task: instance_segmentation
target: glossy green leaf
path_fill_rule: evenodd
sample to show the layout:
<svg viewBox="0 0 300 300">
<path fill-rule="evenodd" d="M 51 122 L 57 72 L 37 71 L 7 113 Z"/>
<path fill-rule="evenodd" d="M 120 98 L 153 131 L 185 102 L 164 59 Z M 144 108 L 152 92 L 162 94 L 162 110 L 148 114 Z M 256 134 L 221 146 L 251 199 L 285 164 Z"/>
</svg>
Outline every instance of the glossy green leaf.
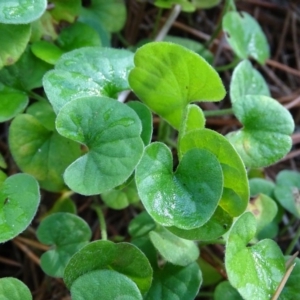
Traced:
<svg viewBox="0 0 300 300">
<path fill-rule="evenodd" d="M 284 170 L 279 173 L 276 178 L 276 186 L 274 190 L 274 193 L 277 200 L 284 208 L 298 218 L 300 218 L 300 174 L 294 171 Z"/>
<path fill-rule="evenodd" d="M 24 92 L 8 87 L 4 85 L 0 82 L 0 122 L 4 122 L 11 119 L 23 111 L 26 107 L 28 103 L 28 97 Z"/>
<path fill-rule="evenodd" d="M 201 101 L 220 101 L 225 95 L 225 90 L 218 74 L 206 61 L 197 54 L 179 45 L 166 42 L 156 42 L 147 44 L 137 50 L 134 59 L 135 68 L 130 73 L 129 78 L 130 86 L 138 97 L 154 112 L 158 114 L 177 129 L 180 127 L 184 110 L 190 102 Z"/>
<path fill-rule="evenodd" d="M 227 242 L 225 260 L 225 265 L 229 281 L 234 288 L 236 288 L 245 300 L 259 299 L 262 300 L 269 300 L 272 296 L 277 288 L 285 272 L 285 267 L 284 258 L 278 245 L 272 240 L 267 239 L 263 240 L 251 247 L 247 247 L 248 242 L 256 235 L 256 221 L 254 216 L 250 212 L 246 212 L 236 220 L 229 233 Z"/>
<path fill-rule="evenodd" d="M 195 148 L 200 149 L 204 149 L 213 153 L 221 165 L 224 179 L 224 187 L 222 197 L 219 204 L 222 208 L 232 216 L 235 217 L 244 212 L 248 204 L 249 194 L 248 182 L 244 165 L 232 145 L 221 135 L 214 131 L 207 129 L 203 129 L 201 130 L 195 130 L 184 135 L 180 141 L 179 148 L 179 156 L 182 157 L 188 151 Z"/>
<path fill-rule="evenodd" d="M 156 223 L 154 221 L 146 211 L 143 211 L 143 212 L 136 216 L 129 224 L 128 228 L 129 234 L 133 237 L 139 237 L 143 236 L 147 234 L 151 231 L 156 227 Z"/>
<path fill-rule="evenodd" d="M 79 0 L 51 0 L 51 1 L 54 5 L 54 6 L 50 11 L 52 15 L 56 20 L 61 21 L 63 20 L 72 23 L 75 21 L 76 16 L 78 16 L 80 11 L 81 5 L 81 1 Z"/>
<path fill-rule="evenodd" d="M 9 1 L 1 1 L 0 6 L 0 22 L 10 24 L 23 24 L 30 23 L 35 20 L 39 18 L 44 12 L 46 10 L 47 2 L 46 0 L 11 0 Z"/>
<path fill-rule="evenodd" d="M 224 281 L 217 285 L 217 286 L 214 292 L 214 300 L 222 300 L 226 299 L 235 300 L 243 300 L 243 299 L 236 289 L 233 288 L 228 281 Z"/>
<path fill-rule="evenodd" d="M 109 270 L 97 270 L 85 274 L 81 276 L 72 284 L 71 288 L 71 292 L 72 300 L 81 300 L 110 299 L 142 300 L 143 298 L 136 284 L 130 279 L 126 276 L 122 274 L 115 271 Z"/>
<path fill-rule="evenodd" d="M 24 283 L 17 279 L 12 277 L 6 277 L 0 279 L 0 299 L 3 300 L 32 300 L 32 296 L 29 289 Z"/>
<path fill-rule="evenodd" d="M 195 299 L 200 287 L 202 280 L 202 275 L 200 270 L 196 262 L 184 267 L 171 265 L 172 264 L 166 264 L 163 269 L 158 270 L 154 272 L 153 277 L 153 281 L 150 289 L 145 298 L 145 300 L 178 300 L 180 299 L 191 300 Z"/>
<path fill-rule="evenodd" d="M 36 213 L 40 200 L 39 188 L 37 182 L 32 176 L 25 174 L 17 174 L 7 178 L 1 187 L 0 194 L 0 201 L 1 205 L 0 212 L 0 244 L 15 237 L 25 230 L 28 227 Z"/>
<path fill-rule="evenodd" d="M 46 93 L 56 113 L 67 103 L 71 100 L 87 96 L 94 96 L 103 95 L 115 98 L 119 92 L 129 89 L 127 77 L 129 72 L 133 66 L 133 53 L 126 50 L 94 47 L 88 47 L 86 48 L 78 49 L 70 52 L 63 55 L 57 63 L 54 70 L 47 73 L 44 78 L 43 83 Z"/>
<path fill-rule="evenodd" d="M 82 219 L 74 214 L 66 213 L 55 213 L 45 218 L 40 224 L 36 232 L 38 240 L 42 243 L 48 245 L 52 245 L 52 248 L 46 252 L 41 256 L 41 267 L 47 275 L 55 277 L 63 277 L 64 270 L 70 259 L 79 249 L 88 244 L 92 234 L 89 225 Z"/>
<path fill-rule="evenodd" d="M 124 104 L 112 99 L 104 97 L 88 97 L 76 99 L 70 102 L 63 107 L 57 117 L 56 124 L 57 129 L 60 134 L 68 138 L 88 146 L 89 152 L 71 164 L 66 170 L 64 174 L 64 178 L 67 185 L 75 192 L 86 195 L 98 194 L 116 187 L 124 182 L 133 172 L 143 153 L 143 143 L 140 136 L 141 132 L 141 123 L 136 113 L 129 107 Z"/>
<path fill-rule="evenodd" d="M 42 118 L 28 114 L 21 114 L 16 117 L 11 124 L 9 134 L 9 143 L 12 155 L 15 161 L 21 170 L 34 176 L 40 183 L 41 187 L 50 191 L 60 191 L 65 188 L 65 186 L 62 175 L 66 167 L 80 155 L 80 149 L 79 145 L 59 135 L 54 129 L 50 129 L 44 114 L 42 114 Z M 53 116 L 53 111 L 50 112 Z M 45 124 L 42 124 L 44 119 Z"/>
<path fill-rule="evenodd" d="M 97 270 L 113 270 L 123 274 L 135 282 L 142 294 L 148 291 L 150 287 L 152 279 L 152 269 L 146 257 L 138 248 L 131 244 L 127 243 L 121 243 L 115 244 L 109 241 L 102 240 L 93 242 L 84 247 L 75 254 L 74 255 L 69 262 L 65 270 L 64 276 L 64 280 L 68 288 L 69 288 L 73 285 L 75 280 L 85 274 Z"/>
<path fill-rule="evenodd" d="M 30 25 L 20 24 L 22 25 L 4 24 L 0 24 L 0 46 L 1 44 L 0 53 L 0 69 L 5 66 L 13 65 L 20 57 L 25 50 L 30 38 Z M 1 5 L 4 5 L 0 3 L 0 17 L 1 15 Z"/>
<path fill-rule="evenodd" d="M 187 0 L 155 0 L 154 4 L 159 7 L 169 9 L 173 7 L 173 6 L 177 4 L 180 5 L 182 10 L 186 12 L 191 12 L 195 11 L 195 9 L 194 5 Z"/>
<path fill-rule="evenodd" d="M 238 56 L 243 59 L 246 59 L 250 56 L 257 60 L 259 63 L 264 64 L 269 57 L 270 54 L 268 42 L 265 35 L 256 19 L 254 18 L 246 12 L 230 11 L 232 12 L 227 12 L 223 18 L 223 30 L 225 31 L 228 42 Z"/>
<path fill-rule="evenodd" d="M 251 64 L 249 60 L 244 60 L 238 64 L 234 70 L 231 81 L 230 88 L 230 95 L 232 103 L 243 99 L 244 96 L 249 95 L 259 95 L 270 96 L 269 88 L 266 82 L 263 77 Z"/>
<path fill-rule="evenodd" d="M 187 230 L 181 229 L 174 226 L 170 227 L 167 227 L 167 229 L 176 235 L 182 238 L 189 240 L 194 240 L 207 241 L 219 238 L 221 236 L 227 232 L 233 222 L 233 218 L 227 213 L 219 206 L 218 206 L 212 217 L 202 226 L 198 228 Z"/>
<path fill-rule="evenodd" d="M 199 256 L 199 250 L 196 244 L 192 241 L 187 240 L 180 238 L 161 226 L 159 226 L 149 233 L 150 239 L 153 244 L 165 260 L 175 265 L 186 266 L 195 261 L 196 261 Z"/>
<path fill-rule="evenodd" d="M 251 196 L 255 196 L 261 193 L 262 194 L 264 194 L 272 198 L 275 185 L 272 181 L 261 178 L 251 178 L 249 181 L 250 190 L 250 194 Z"/>
<path fill-rule="evenodd" d="M 211 8 L 218 5 L 221 1 L 222 0 L 192 0 L 193 5 L 197 8 L 201 8 L 206 9 Z"/>
<path fill-rule="evenodd" d="M 251 95 L 246 95 L 241 99 L 233 103 L 233 109 L 236 116 L 244 127 L 240 130 L 228 134 L 227 137 L 239 154 L 247 167 L 263 167 L 272 164 L 276 162 L 287 154 L 291 148 L 292 144 L 291 135 L 294 129 L 294 122 L 292 117 L 288 110 L 275 100 L 267 96 Z"/>
<path fill-rule="evenodd" d="M 147 211 L 156 222 L 164 226 L 175 226 L 182 229 L 191 229 L 199 227 L 208 221 L 213 214 L 219 202 L 223 187 L 223 179 L 221 167 L 216 157 L 206 150 L 193 149 L 189 151 L 183 156 L 175 173 L 173 173 L 172 156 L 171 152 L 167 146 L 161 143 L 153 143 L 145 148 L 144 154 L 136 170 L 136 183 L 140 197 Z"/>
<path fill-rule="evenodd" d="M 44 41 L 38 41 L 34 43 L 33 43 L 31 47 L 31 49 L 34 55 L 38 58 L 44 61 L 49 64 L 54 65 L 62 55 L 65 52 L 62 50 L 54 44 L 50 42 Z"/>
</svg>

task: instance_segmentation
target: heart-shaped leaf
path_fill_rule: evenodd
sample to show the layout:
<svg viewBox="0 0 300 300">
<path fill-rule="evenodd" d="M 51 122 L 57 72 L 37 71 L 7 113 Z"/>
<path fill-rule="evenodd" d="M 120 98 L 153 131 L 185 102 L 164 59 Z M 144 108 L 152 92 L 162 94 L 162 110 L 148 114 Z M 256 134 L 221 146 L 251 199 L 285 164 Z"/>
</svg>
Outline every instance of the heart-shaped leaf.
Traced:
<svg viewBox="0 0 300 300">
<path fill-rule="evenodd" d="M 87 96 L 96 96 L 101 95 L 113 98 L 117 97 L 118 93 L 129 88 L 127 77 L 129 72 L 133 67 L 133 53 L 126 50 L 107 48 L 91 47 L 87 47 L 71 51 L 63 55 L 57 63 L 54 70 L 48 72 L 44 77 L 43 84 L 47 95 L 56 113 L 67 103 L 71 100 Z"/>
<path fill-rule="evenodd" d="M 113 270 L 123 274 L 135 282 L 142 294 L 148 291 L 150 287 L 152 279 L 152 269 L 146 257 L 138 248 L 131 244 L 127 243 L 121 243 L 115 244 L 109 241 L 102 240 L 93 242 L 84 247 L 74 254 L 66 267 L 64 275 L 64 280 L 68 288 L 69 288 L 73 285 L 75 280 L 79 278 L 83 275 L 92 271 L 99 270 Z"/>
<path fill-rule="evenodd" d="M 0 278 L 0 298 L 4 300 L 8 299 L 13 300 L 32 300 L 32 296 L 29 289 L 24 283 L 19 280 L 15 278 L 10 277 Z"/>
<path fill-rule="evenodd" d="M 66 213 L 55 213 L 45 218 L 38 227 L 36 234 L 40 242 L 47 245 L 53 245 L 54 247 L 41 256 L 41 266 L 43 270 L 47 275 L 55 277 L 63 277 L 64 270 L 72 255 L 76 253 L 80 249 L 87 244 L 90 239 L 92 234 L 89 225 L 82 219 L 74 214 Z"/>
<path fill-rule="evenodd" d="M 208 221 L 213 214 L 219 202 L 223 187 L 223 179 L 221 167 L 216 157 L 207 150 L 192 149 L 183 156 L 175 173 L 172 172 L 172 156 L 171 152 L 167 146 L 161 143 L 153 143 L 145 148 L 144 154 L 136 170 L 136 183 L 140 197 L 146 209 L 152 218 L 158 223 L 164 226 L 174 226 L 184 229 L 191 229 L 199 227 Z"/>
<path fill-rule="evenodd" d="M 46 0 L 25 0 L 27 1 L 19 0 L 12 0 L 8 1 L 1 1 L 0 6 L 0 22 L 10 24 L 23 24 L 30 23 L 35 20 L 41 17 L 45 10 L 46 10 L 47 2 Z"/>
<path fill-rule="evenodd" d="M 158 114 L 166 120 L 177 129 L 180 127 L 184 110 L 190 102 L 201 101 L 220 101 L 225 95 L 225 90 L 218 74 L 206 61 L 197 54 L 179 45 L 166 42 L 155 42 L 146 44 L 137 50 L 134 59 L 135 68 L 130 73 L 129 78 L 130 86 L 138 97 L 154 112 Z"/>
<path fill-rule="evenodd" d="M 241 157 L 246 166 L 255 168 L 259 167 L 263 167 L 274 163 L 286 155 L 289 151 L 292 145 L 291 135 L 294 129 L 294 122 L 290 112 L 275 100 L 267 96 L 251 95 L 246 95 L 241 99 L 233 103 L 233 109 L 236 116 L 244 126 L 241 130 L 227 134 L 227 137 L 234 146 Z"/>
<path fill-rule="evenodd" d="M 13 238 L 25 230 L 31 222 L 36 213 L 40 199 L 39 188 L 37 182 L 32 176 L 25 174 L 16 174 L 6 179 L 1 187 L 0 194 L 0 243 L 2 243 Z"/>
<path fill-rule="evenodd" d="M 131 279 L 124 275 L 115 271 L 111 270 L 97 270 L 85 274 L 81 276 L 72 284 L 71 288 L 71 292 L 72 300 L 78 300 L 113 299 L 119 299 L 142 300 L 143 298 L 136 284 Z"/>
<path fill-rule="evenodd" d="M 264 64 L 269 57 L 269 46 L 266 37 L 257 21 L 250 15 L 246 12 L 230 11 L 232 12 L 227 12 L 223 18 L 223 30 L 225 31 L 228 42 L 231 46 L 236 54 L 242 59 L 246 59 L 250 56 L 257 60 L 259 63 Z"/>
<path fill-rule="evenodd" d="M 187 152 L 192 149 L 204 149 L 209 151 L 215 155 L 221 165 L 224 179 L 224 187 L 222 196 L 219 205 L 234 218 L 244 212 L 247 206 L 249 197 L 248 179 L 247 178 L 245 168 L 240 158 L 231 144 L 221 135 L 214 131 L 207 129 L 203 129 L 201 130 L 195 130 L 188 133 L 181 138 L 179 145 L 179 156 L 182 157 Z"/>
<path fill-rule="evenodd" d="M 244 299 L 248 300 L 257 299 L 270 299 L 277 288 L 285 272 L 285 267 L 284 258 L 278 245 L 272 240 L 267 239 L 263 240 L 251 247 L 247 247 L 248 242 L 256 235 L 256 221 L 254 216 L 250 212 L 246 212 L 236 220 L 229 233 L 227 241 L 225 261 L 225 265 L 229 281 L 233 287 L 237 289 Z"/>
<path fill-rule="evenodd" d="M 217 285 L 217 286 L 214 292 L 214 300 L 221 300 L 225 299 L 236 300 L 243 300 L 243 299 L 236 289 L 233 288 L 228 281 L 224 281 Z"/>
<path fill-rule="evenodd" d="M 172 264 L 166 264 L 163 269 L 155 271 L 153 275 L 153 281 L 150 289 L 145 298 L 147 300 L 153 300 L 162 299 L 166 300 L 183 299 L 195 299 L 201 285 L 202 281 L 202 275 L 200 270 L 196 262 L 184 267 L 171 265 Z"/>
<path fill-rule="evenodd" d="M 89 152 L 71 164 L 66 170 L 64 174 L 64 178 L 67 185 L 75 192 L 86 195 L 98 194 L 116 187 L 124 182 L 133 172 L 142 155 L 144 146 L 140 136 L 141 132 L 141 123 L 136 113 L 128 106 L 113 99 L 102 97 L 88 97 L 76 99 L 70 102 L 63 107 L 57 117 L 56 124 L 57 129 L 60 134 L 68 138 L 88 146 Z"/>
</svg>

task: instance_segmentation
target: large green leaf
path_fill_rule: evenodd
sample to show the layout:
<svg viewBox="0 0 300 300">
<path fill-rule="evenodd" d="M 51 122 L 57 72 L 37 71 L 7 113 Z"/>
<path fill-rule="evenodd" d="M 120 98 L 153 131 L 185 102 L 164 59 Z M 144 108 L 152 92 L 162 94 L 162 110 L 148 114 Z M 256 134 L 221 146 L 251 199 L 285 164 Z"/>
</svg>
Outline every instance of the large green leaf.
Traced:
<svg viewBox="0 0 300 300">
<path fill-rule="evenodd" d="M 40 18 L 46 9 L 47 4 L 47 0 L 11 0 L 7 1 L 0 1 L 0 22 L 10 24 L 24 24 L 29 23 Z"/>
<path fill-rule="evenodd" d="M 47 95 L 56 113 L 67 103 L 74 99 L 87 96 L 97 96 L 101 95 L 116 98 L 119 92 L 129 89 L 127 77 L 129 72 L 133 66 L 133 53 L 126 50 L 94 47 L 88 47 L 86 48 L 78 49 L 65 54 L 60 58 L 55 67 L 55 70 L 50 71 L 44 76 L 43 84 Z"/>
<path fill-rule="evenodd" d="M 229 233 L 227 241 L 225 260 L 225 265 L 229 281 L 234 288 L 236 288 L 245 300 L 259 299 L 262 300 L 269 300 L 277 288 L 285 272 L 285 265 L 284 258 L 278 245 L 272 240 L 266 239 L 261 241 L 253 246 L 247 247 L 248 242 L 256 235 L 256 221 L 252 213 L 246 212 L 236 220 Z"/>
<path fill-rule="evenodd" d="M 32 296 L 29 289 L 24 283 L 17 279 L 12 277 L 6 277 L 0 279 L 0 299 L 3 300 L 32 300 Z"/>
<path fill-rule="evenodd" d="M 167 146 L 161 143 L 153 143 L 145 148 L 144 154 L 136 170 L 136 183 L 140 197 L 147 211 L 156 222 L 164 226 L 175 226 L 182 229 L 191 229 L 199 227 L 208 221 L 213 214 L 219 202 L 223 187 L 223 179 L 221 167 L 216 157 L 207 150 L 192 149 L 183 156 L 175 173 L 172 170 L 172 156 L 171 152 Z"/>
<path fill-rule="evenodd" d="M 250 56 L 257 60 L 259 63 L 264 64 L 269 57 L 269 45 L 267 40 L 258 22 L 250 15 L 246 12 L 230 11 L 232 12 L 227 12 L 223 18 L 223 30 L 225 31 L 228 42 L 231 46 L 236 54 L 242 59 L 246 59 Z"/>
<path fill-rule="evenodd" d="M 206 61 L 197 54 L 179 45 L 166 42 L 155 42 L 146 44 L 137 50 L 134 59 L 135 67 L 130 73 L 129 78 L 130 86 L 138 97 L 153 111 L 158 114 L 166 120 L 173 126 L 178 129 L 180 126 L 184 110 L 190 102 L 199 101 L 220 101 L 225 95 L 225 90 L 218 74 Z"/>
<path fill-rule="evenodd" d="M 241 130 L 227 134 L 227 137 L 234 146 L 247 167 L 263 167 L 274 163 L 280 159 L 288 153 L 292 145 L 291 135 L 294 129 L 294 122 L 292 117 L 288 110 L 287 110 L 275 100 L 267 96 L 253 95 L 247 95 L 238 101 L 233 102 L 233 109 L 236 116 L 244 126 Z"/>
<path fill-rule="evenodd" d="M 123 274 L 135 282 L 142 294 L 148 291 L 150 287 L 152 279 L 152 269 L 146 257 L 138 248 L 131 244 L 127 243 L 121 243 L 115 244 L 109 241 L 96 241 L 89 244 L 81 249 L 75 254 L 73 256 L 66 267 L 64 275 L 64 280 L 68 288 L 70 288 L 78 278 L 87 273 L 97 270 L 113 270 Z"/>
<path fill-rule="evenodd" d="M 67 185 L 75 192 L 86 195 L 98 194 L 111 189 L 123 183 L 133 172 L 142 155 L 144 146 L 140 136 L 142 128 L 140 120 L 136 113 L 128 106 L 113 99 L 102 97 L 88 97 L 76 99 L 70 102 L 63 107 L 57 117 L 56 124 L 57 129 L 60 134 L 68 138 L 87 146 L 89 150 L 88 153 L 81 157 L 70 165 L 66 170 L 64 174 L 64 178 Z"/>
<path fill-rule="evenodd" d="M 25 174 L 16 174 L 6 179 L 0 189 L 0 243 L 2 243 L 13 238 L 21 233 L 28 227 L 36 213 L 40 199 L 39 188 L 37 182 L 32 176 Z"/>
<path fill-rule="evenodd" d="M 76 253 L 81 248 L 87 244 L 91 237 L 91 231 L 89 225 L 82 219 L 74 214 L 66 213 L 55 213 L 45 218 L 38 227 L 36 234 L 40 242 L 47 245 L 53 245 L 52 248 L 41 256 L 41 267 L 47 275 L 55 277 L 63 277 L 64 270 L 72 255 Z"/>
</svg>

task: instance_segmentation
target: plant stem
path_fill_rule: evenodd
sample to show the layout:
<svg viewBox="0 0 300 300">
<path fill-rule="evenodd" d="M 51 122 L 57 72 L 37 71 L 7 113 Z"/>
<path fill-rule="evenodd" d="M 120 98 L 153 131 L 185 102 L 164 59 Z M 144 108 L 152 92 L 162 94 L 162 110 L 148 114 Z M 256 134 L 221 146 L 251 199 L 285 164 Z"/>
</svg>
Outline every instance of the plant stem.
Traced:
<svg viewBox="0 0 300 300">
<path fill-rule="evenodd" d="M 241 60 L 237 57 L 235 57 L 233 61 L 226 65 L 215 67 L 215 70 L 218 72 L 220 72 L 228 70 L 235 68 L 240 61 Z"/>
<path fill-rule="evenodd" d="M 121 35 L 119 31 L 117 34 L 116 32 L 116 34 L 118 38 L 122 43 L 126 48 L 127 46 L 127 48 L 131 46 L 129 42 L 124 38 L 122 34 Z"/>
<path fill-rule="evenodd" d="M 48 102 L 48 101 L 47 99 L 32 91 L 28 91 L 27 93 L 30 98 L 40 101 L 44 101 L 43 102 L 45 101 Z"/>
<path fill-rule="evenodd" d="M 102 240 L 107 240 L 107 231 L 106 224 L 103 212 L 100 206 L 96 204 L 95 204 L 91 206 L 96 212 L 99 220 L 100 226 L 100 228 Z"/>
<path fill-rule="evenodd" d="M 294 248 L 296 244 L 297 243 L 300 236 L 300 226 L 297 230 L 293 239 L 289 245 L 286 251 L 285 250 L 285 255 L 290 255 Z"/>
<path fill-rule="evenodd" d="M 153 31 L 151 35 L 154 40 L 155 35 L 156 36 L 158 29 L 160 20 L 162 15 L 163 9 L 161 8 L 159 8 L 158 13 L 156 17 L 154 26 Z"/>
<path fill-rule="evenodd" d="M 227 109 L 213 110 L 204 111 L 204 116 L 206 117 L 217 116 L 221 116 L 231 114 L 233 114 L 233 109 L 231 108 Z"/>
<path fill-rule="evenodd" d="M 213 297 L 214 293 L 210 292 L 200 292 L 198 295 L 198 297 L 202 298 L 203 297 Z"/>
<path fill-rule="evenodd" d="M 214 239 L 216 240 L 211 240 L 204 242 L 199 242 L 199 245 L 202 246 L 208 245 L 217 244 L 225 245 L 226 243 L 226 241 L 222 239 Z"/>
</svg>

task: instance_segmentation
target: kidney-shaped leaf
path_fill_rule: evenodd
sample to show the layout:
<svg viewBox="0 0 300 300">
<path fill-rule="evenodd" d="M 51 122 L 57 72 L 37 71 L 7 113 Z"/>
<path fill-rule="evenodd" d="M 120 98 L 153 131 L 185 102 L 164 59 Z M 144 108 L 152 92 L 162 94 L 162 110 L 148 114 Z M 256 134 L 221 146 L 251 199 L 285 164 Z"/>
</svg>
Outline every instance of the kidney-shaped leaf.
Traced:
<svg viewBox="0 0 300 300">
<path fill-rule="evenodd" d="M 103 270 L 107 269 L 116 271 L 125 275 L 135 282 L 142 294 L 148 291 L 150 287 L 152 279 L 152 269 L 148 260 L 144 254 L 134 245 L 127 243 L 122 243 L 114 244 L 113 242 L 101 240 L 102 241 L 96 241 L 89 244 L 81 249 L 75 254 L 73 256 L 66 267 L 64 275 L 64 280 L 68 288 L 69 288 L 73 285 L 75 280 L 84 274 L 97 270 Z"/>
<path fill-rule="evenodd" d="M 64 270 L 72 255 L 76 253 L 81 248 L 87 244 L 91 237 L 91 231 L 89 225 L 82 219 L 74 214 L 66 213 L 54 213 L 43 220 L 39 226 L 36 233 L 39 241 L 45 244 L 54 246 L 54 248 L 43 254 L 41 258 L 41 266 L 44 272 L 49 275 L 55 277 L 63 277 Z"/>
<path fill-rule="evenodd" d="M 44 77 L 43 84 L 47 95 L 56 113 L 67 103 L 74 99 L 87 96 L 97 96 L 101 95 L 116 98 L 119 92 L 129 89 L 128 81 L 127 77 L 129 72 L 133 67 L 133 53 L 126 50 L 95 47 L 86 47 L 69 52 L 63 55 L 58 61 L 54 70 L 48 72 Z"/>
<path fill-rule="evenodd" d="M 29 289 L 24 283 L 17 279 L 12 277 L 6 277 L 0 279 L 0 299 L 5 300 L 32 300 L 32 296 Z"/>
<path fill-rule="evenodd" d="M 252 16 L 245 12 L 230 11 L 232 12 L 227 12 L 223 18 L 223 30 L 225 31 L 228 42 L 230 44 L 234 51 L 240 58 L 245 59 L 250 56 L 257 60 L 259 63 L 264 64 L 269 56 L 269 47 L 268 42 L 260 26 L 256 20 Z"/>
<path fill-rule="evenodd" d="M 245 300 L 250 300 L 254 299 L 267 300 L 271 298 L 280 282 L 285 272 L 285 265 L 284 258 L 278 245 L 272 240 L 267 239 L 263 240 L 251 247 L 246 246 L 255 235 L 256 231 L 256 221 L 252 213 L 246 212 L 240 217 L 239 217 L 230 230 L 227 241 L 225 262 L 228 278 L 232 286 L 236 288 Z"/>
<path fill-rule="evenodd" d="M 16 174 L 6 179 L 0 189 L 0 243 L 2 243 L 13 238 L 25 230 L 31 222 L 36 213 L 39 204 L 40 198 L 38 183 L 36 181 L 32 176 L 25 174 Z"/>
<path fill-rule="evenodd" d="M 67 185 L 75 192 L 86 195 L 98 194 L 111 189 L 123 183 L 133 172 L 142 155 L 144 146 L 140 136 L 142 128 L 140 120 L 136 113 L 128 106 L 113 99 L 102 97 L 88 97 L 76 99 L 70 102 L 63 107 L 57 117 L 56 124 L 57 129 L 60 134 L 68 138 L 88 146 L 89 152 L 71 164 L 66 170 L 64 174 L 64 178 Z"/>
<path fill-rule="evenodd" d="M 216 157 L 207 150 L 192 149 L 183 156 L 175 173 L 172 170 L 172 156 L 171 152 L 167 146 L 161 143 L 153 143 L 145 148 L 144 154 L 136 170 L 136 182 L 138 191 L 141 199 L 147 211 L 156 222 L 164 226 L 174 226 L 184 229 L 192 229 L 201 226 L 209 220 L 215 211 L 221 197 L 223 186 L 223 179 L 221 167 Z"/>
<path fill-rule="evenodd" d="M 134 59 L 135 68 L 130 73 L 129 78 L 130 86 L 138 97 L 153 111 L 158 114 L 166 120 L 177 130 L 180 126 L 184 109 L 190 102 L 199 101 L 220 101 L 225 95 L 225 90 L 218 74 L 204 59 L 197 54 L 179 45 L 167 42 L 156 42 L 146 44 L 137 50 Z"/>
<path fill-rule="evenodd" d="M 232 143 L 247 167 L 252 167 L 254 168 L 263 167 L 274 163 L 287 154 L 291 147 L 292 141 L 290 136 L 294 129 L 294 122 L 290 112 L 275 100 L 267 96 L 251 95 L 246 95 L 241 99 L 233 103 L 233 109 L 236 116 L 244 126 L 241 130 L 227 134 L 227 139 Z"/>
</svg>

